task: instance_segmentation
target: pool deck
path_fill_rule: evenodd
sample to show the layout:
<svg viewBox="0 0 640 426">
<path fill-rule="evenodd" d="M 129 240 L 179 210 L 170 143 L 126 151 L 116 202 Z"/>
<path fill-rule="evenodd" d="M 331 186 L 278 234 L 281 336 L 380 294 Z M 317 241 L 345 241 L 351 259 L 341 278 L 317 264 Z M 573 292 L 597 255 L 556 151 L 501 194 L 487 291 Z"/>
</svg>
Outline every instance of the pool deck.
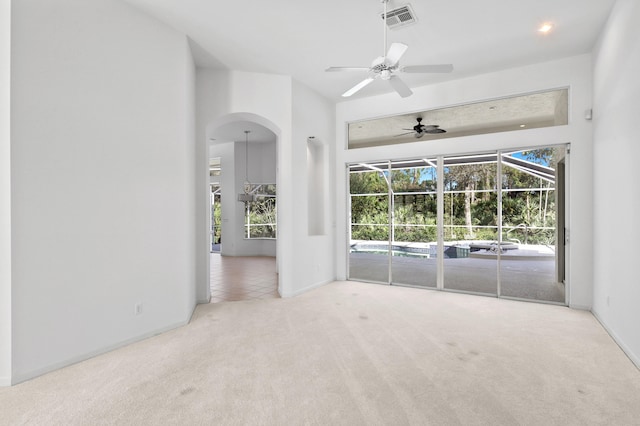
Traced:
<svg viewBox="0 0 640 426">
<path fill-rule="evenodd" d="M 498 295 L 498 274 L 500 278 L 500 296 L 557 303 L 565 303 L 565 284 L 556 282 L 555 255 L 552 249 L 546 246 L 532 245 L 520 245 L 517 249 L 503 250 L 500 254 L 500 264 L 497 260 L 498 254 L 489 250 L 483 249 L 469 253 L 468 257 L 444 258 L 444 289 L 492 295 Z M 392 261 L 392 283 L 398 285 L 407 285 L 436 289 L 437 259 L 433 256 L 393 256 Z M 349 279 L 383 283 L 388 283 L 388 258 L 385 254 L 364 251 L 352 252 L 349 257 Z M 414 248 L 426 248 L 435 243 L 394 243 L 394 247 L 405 244 Z M 387 242 L 357 242 L 353 243 L 374 243 L 369 246 L 383 245 Z M 448 242 L 444 245 L 455 246 L 457 242 Z"/>
</svg>

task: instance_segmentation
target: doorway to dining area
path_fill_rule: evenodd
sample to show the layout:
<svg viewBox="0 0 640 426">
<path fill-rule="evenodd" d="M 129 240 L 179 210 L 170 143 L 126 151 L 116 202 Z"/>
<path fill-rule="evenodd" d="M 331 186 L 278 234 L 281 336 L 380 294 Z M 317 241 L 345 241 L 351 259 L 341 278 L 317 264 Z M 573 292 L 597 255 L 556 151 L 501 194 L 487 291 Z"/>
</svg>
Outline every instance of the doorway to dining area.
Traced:
<svg viewBox="0 0 640 426">
<path fill-rule="evenodd" d="M 260 256 L 244 256 L 240 257 L 224 256 L 218 253 L 210 253 L 211 272 L 210 277 L 211 303 L 279 298 L 278 287 L 278 275 L 276 271 L 276 261 L 274 257 Z"/>
</svg>

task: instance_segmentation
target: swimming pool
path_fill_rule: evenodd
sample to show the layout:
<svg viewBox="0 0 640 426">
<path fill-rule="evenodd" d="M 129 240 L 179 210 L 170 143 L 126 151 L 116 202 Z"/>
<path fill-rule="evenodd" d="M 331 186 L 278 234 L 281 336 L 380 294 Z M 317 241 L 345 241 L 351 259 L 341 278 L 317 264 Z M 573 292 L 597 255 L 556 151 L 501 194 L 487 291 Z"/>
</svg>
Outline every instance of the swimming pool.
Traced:
<svg viewBox="0 0 640 426">
<path fill-rule="evenodd" d="M 540 245 L 527 245 L 510 242 L 502 242 L 499 246 L 497 241 L 456 241 L 444 243 L 444 259 L 476 257 L 485 258 L 496 258 L 499 252 L 502 260 L 531 260 L 555 257 L 555 247 Z M 369 241 L 357 240 L 351 242 L 350 253 L 363 253 L 387 255 L 391 247 L 392 256 L 426 258 L 437 258 L 437 242 L 424 243 L 418 242 L 395 242 L 390 246 L 388 242 L 380 241 Z"/>
<path fill-rule="evenodd" d="M 434 242 L 426 243 L 395 242 L 390 246 L 387 242 L 373 241 L 352 241 L 350 249 L 350 253 L 363 253 L 387 255 L 391 247 L 392 256 L 427 258 L 437 258 L 437 243 Z M 444 249 L 444 258 L 462 258 L 469 257 L 470 249 L 469 245 L 453 244 L 445 244 Z"/>
</svg>

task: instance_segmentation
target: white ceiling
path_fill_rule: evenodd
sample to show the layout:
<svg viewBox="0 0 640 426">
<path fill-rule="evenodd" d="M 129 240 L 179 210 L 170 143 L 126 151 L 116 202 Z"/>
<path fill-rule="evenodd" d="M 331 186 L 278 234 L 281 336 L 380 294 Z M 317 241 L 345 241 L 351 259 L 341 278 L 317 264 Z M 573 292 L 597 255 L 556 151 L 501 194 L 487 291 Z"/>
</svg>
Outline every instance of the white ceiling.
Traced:
<svg viewBox="0 0 640 426">
<path fill-rule="evenodd" d="M 367 76 L 356 73 L 325 73 L 328 66 L 369 66 L 374 58 L 383 54 L 383 23 L 379 16 L 384 7 L 380 0 L 225 0 L 127 0 L 128 2 L 186 34 L 203 49 L 197 53 L 198 65 L 247 71 L 290 75 L 329 99 L 340 102 L 340 94 Z M 389 9 L 410 3 L 418 19 L 417 23 L 388 32 L 388 43 L 403 42 L 410 47 L 402 59 L 402 65 L 451 63 L 455 66 L 452 74 L 403 74 L 402 78 L 411 87 L 586 53 L 591 50 L 615 0 L 389 0 Z M 353 97 L 364 97 L 392 91 L 385 81 L 375 81 Z M 546 21 L 554 23 L 554 30 L 545 36 L 537 32 L 537 28 Z"/>
</svg>

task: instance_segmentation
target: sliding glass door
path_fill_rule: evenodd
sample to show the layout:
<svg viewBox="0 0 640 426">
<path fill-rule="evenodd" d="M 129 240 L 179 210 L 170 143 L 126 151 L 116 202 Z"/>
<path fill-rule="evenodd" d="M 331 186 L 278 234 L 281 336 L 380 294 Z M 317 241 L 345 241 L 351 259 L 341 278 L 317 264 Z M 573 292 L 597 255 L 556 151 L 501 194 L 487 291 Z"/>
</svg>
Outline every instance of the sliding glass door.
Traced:
<svg viewBox="0 0 640 426">
<path fill-rule="evenodd" d="M 497 295 L 497 257 L 496 250 L 498 246 L 497 204 L 498 194 L 496 189 L 497 165 L 495 154 L 450 157 L 444 157 L 443 226 L 444 230 L 443 259 L 444 270 L 443 275 L 445 289 L 493 295 Z"/>
<path fill-rule="evenodd" d="M 564 218 L 564 203 L 559 203 L 555 184 L 558 179 L 557 163 L 564 158 L 564 147 L 548 148 L 502 153 L 502 229 L 503 241 L 507 244 L 501 257 L 500 268 L 501 296 L 563 303 L 565 299 L 564 276 L 564 245 L 558 246 L 557 229 L 558 217 Z"/>
<path fill-rule="evenodd" d="M 349 257 L 349 278 L 354 279 L 382 283 L 389 283 L 390 223 L 389 187 L 388 183 L 389 173 L 389 164 L 384 162 L 372 164 L 353 165 L 350 169 L 350 195 L 351 239 Z"/>
<path fill-rule="evenodd" d="M 436 288 L 437 282 L 437 158 L 394 163 L 391 175 L 391 189 L 393 204 L 391 220 L 392 226 L 392 239 L 393 255 L 391 259 L 391 283 L 397 284 Z"/>
<path fill-rule="evenodd" d="M 564 182 L 566 146 L 545 148 L 396 161 L 352 164 L 349 168 L 350 186 L 351 237 L 349 259 L 349 279 L 380 283 L 424 287 L 510 298 L 565 303 L 564 264 L 564 229 L 565 205 Z"/>
</svg>

